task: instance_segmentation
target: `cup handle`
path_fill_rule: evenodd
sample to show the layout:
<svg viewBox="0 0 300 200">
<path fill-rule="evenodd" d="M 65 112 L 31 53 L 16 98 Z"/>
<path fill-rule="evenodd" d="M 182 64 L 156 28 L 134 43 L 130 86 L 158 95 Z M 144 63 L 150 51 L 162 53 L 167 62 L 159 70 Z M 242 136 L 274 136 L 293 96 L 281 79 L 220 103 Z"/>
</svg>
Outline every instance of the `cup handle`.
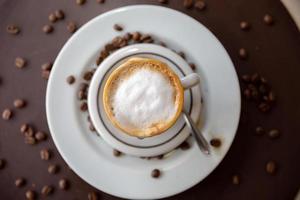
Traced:
<svg viewBox="0 0 300 200">
<path fill-rule="evenodd" d="M 196 73 L 192 73 L 186 76 L 181 78 L 181 82 L 184 89 L 188 89 L 200 83 L 200 76 Z"/>
</svg>

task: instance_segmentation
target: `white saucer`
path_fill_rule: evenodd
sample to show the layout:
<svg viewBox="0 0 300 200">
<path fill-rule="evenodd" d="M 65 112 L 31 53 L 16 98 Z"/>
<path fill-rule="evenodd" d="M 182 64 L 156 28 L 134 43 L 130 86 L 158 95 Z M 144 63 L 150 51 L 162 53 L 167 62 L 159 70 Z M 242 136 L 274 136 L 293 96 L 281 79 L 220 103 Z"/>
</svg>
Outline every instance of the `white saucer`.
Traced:
<svg viewBox="0 0 300 200">
<path fill-rule="evenodd" d="M 162 7 L 141 5 L 125 7 L 113 10 L 95 18 L 78 30 L 65 45 L 57 57 L 49 79 L 46 98 L 46 108 L 49 127 L 54 141 L 61 155 L 72 169 L 83 179 L 98 189 L 115 196 L 132 199 L 153 199 L 167 197 L 182 192 L 198 183 L 214 170 L 224 157 L 233 141 L 239 120 L 240 112 L 240 90 L 236 73 L 233 65 L 225 49 L 212 33 L 201 24 L 193 19 L 177 11 Z M 112 29 L 115 23 L 123 25 L 127 31 L 139 31 L 154 35 L 173 49 L 185 52 L 188 60 L 196 64 L 198 72 L 202 79 L 201 88 L 204 99 L 202 112 L 207 113 L 206 118 L 202 120 L 201 128 L 207 139 L 217 137 L 222 139 L 222 146 L 218 149 L 212 149 L 212 155 L 205 157 L 191 139 L 192 148 L 186 151 L 179 150 L 163 160 L 146 160 L 130 156 L 115 158 L 112 154 L 112 149 L 98 137 L 90 132 L 87 127 L 86 118 L 78 109 L 79 105 L 77 98 L 79 79 L 85 70 L 93 66 L 100 49 L 109 41 L 119 34 Z M 162 176 L 158 179 L 151 178 L 150 173 L 155 168 L 162 170 Z M 77 82 L 71 86 L 66 83 L 66 77 L 72 74 L 76 76 Z"/>
</svg>

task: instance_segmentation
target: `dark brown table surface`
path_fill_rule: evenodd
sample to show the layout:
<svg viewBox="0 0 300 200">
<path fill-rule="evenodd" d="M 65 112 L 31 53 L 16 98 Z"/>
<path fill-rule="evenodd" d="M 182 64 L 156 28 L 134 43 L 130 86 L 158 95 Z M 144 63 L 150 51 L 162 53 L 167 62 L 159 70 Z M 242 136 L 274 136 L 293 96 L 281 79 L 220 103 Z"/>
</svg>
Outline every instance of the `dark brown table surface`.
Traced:
<svg viewBox="0 0 300 200">
<path fill-rule="evenodd" d="M 170 0 L 167 6 L 181 11 L 197 19 L 211 30 L 223 44 L 231 56 L 239 75 L 257 72 L 268 78 L 277 97 L 277 104 L 270 114 L 262 114 L 255 108 L 255 104 L 243 101 L 240 125 L 234 142 L 229 152 L 223 161 L 211 175 L 194 187 L 168 199 L 242 199 L 283 200 L 293 199 L 300 187 L 300 103 L 300 35 L 294 23 L 281 3 L 277 0 L 250 1 L 246 0 L 207 0 L 207 9 L 201 12 L 194 9 L 188 10 L 183 7 L 182 0 Z M 34 146 L 24 144 L 24 139 L 19 130 L 20 125 L 25 122 L 33 124 L 37 130 L 48 132 L 45 109 L 45 96 L 47 81 L 42 79 L 40 66 L 45 62 L 53 61 L 64 44 L 71 35 L 66 30 L 67 21 L 75 21 L 78 25 L 82 25 L 94 17 L 114 8 L 134 4 L 159 4 L 154 0 L 145 1 L 139 0 L 106 0 L 105 4 L 97 4 L 95 0 L 88 0 L 83 7 L 77 6 L 74 0 L 0 0 L 0 111 L 8 107 L 14 110 L 14 118 L 9 121 L 0 120 L 0 158 L 4 158 L 7 162 L 6 167 L 0 171 L 0 199 L 6 200 L 25 199 L 25 191 L 30 188 L 40 192 L 42 186 L 46 184 L 55 185 L 55 190 L 49 199 L 87 199 L 87 193 L 96 189 L 91 187 L 70 170 L 57 151 L 55 145 L 49 136 L 47 141 Z M 41 31 L 42 26 L 48 23 L 48 14 L 57 9 L 63 9 L 66 14 L 66 19 L 55 24 L 55 31 L 48 36 Z M 272 141 L 265 136 L 258 137 L 253 134 L 256 126 L 262 124 L 266 129 L 277 128 L 283 133 L 278 140 Z M 278 173 L 274 176 L 268 175 L 265 171 L 265 163 L 270 160 L 278 161 Z M 39 150 L 46 147 L 53 151 L 53 158 L 49 161 L 41 161 L 39 154 Z M 17 110 L 12 107 L 14 98 L 25 98 L 28 102 L 28 106 L 22 110 Z M 18 24 L 21 28 L 21 34 L 13 36 L 6 33 L 6 26 L 12 23 Z M 70 189 L 65 192 L 58 189 L 57 182 L 62 177 L 66 177 L 71 183 Z M 14 59 L 18 56 L 28 59 L 28 66 L 20 71 L 14 65 Z M 49 163 L 58 164 L 61 168 L 60 172 L 55 175 L 48 174 L 47 167 Z M 275 25 L 266 27 L 262 19 L 267 12 L 275 18 Z M 239 29 L 239 23 L 242 19 L 248 21 L 253 25 L 250 31 L 244 32 Z M 249 52 L 249 59 L 245 61 L 239 59 L 237 51 L 242 47 L 246 48 Z M 25 177 L 28 184 L 22 188 L 15 187 L 14 182 L 17 177 Z M 232 174 L 239 174 L 241 178 L 241 185 L 232 185 Z M 102 192 L 98 191 L 100 199 L 119 199 Z"/>
</svg>

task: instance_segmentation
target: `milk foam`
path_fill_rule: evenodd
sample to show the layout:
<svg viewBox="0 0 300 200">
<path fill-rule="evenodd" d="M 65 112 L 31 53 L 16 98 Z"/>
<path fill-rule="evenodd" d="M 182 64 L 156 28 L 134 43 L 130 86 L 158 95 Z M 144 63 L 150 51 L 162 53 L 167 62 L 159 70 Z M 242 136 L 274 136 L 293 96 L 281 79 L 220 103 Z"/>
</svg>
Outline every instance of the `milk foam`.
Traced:
<svg viewBox="0 0 300 200">
<path fill-rule="evenodd" d="M 151 127 L 154 124 L 167 121 L 173 118 L 176 113 L 177 107 L 174 101 L 175 89 L 165 75 L 157 71 L 146 68 L 142 68 L 135 71 L 123 80 L 119 80 L 118 84 L 111 96 L 111 103 L 116 120 L 123 126 L 133 129 L 143 129 Z"/>
</svg>

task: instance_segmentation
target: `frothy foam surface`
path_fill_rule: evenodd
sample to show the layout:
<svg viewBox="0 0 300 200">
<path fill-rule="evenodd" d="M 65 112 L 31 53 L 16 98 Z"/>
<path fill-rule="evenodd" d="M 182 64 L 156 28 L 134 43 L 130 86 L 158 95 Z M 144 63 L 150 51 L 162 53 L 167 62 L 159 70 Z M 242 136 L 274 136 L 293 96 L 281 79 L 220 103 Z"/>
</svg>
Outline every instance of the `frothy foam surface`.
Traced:
<svg viewBox="0 0 300 200">
<path fill-rule="evenodd" d="M 177 107 L 175 103 L 175 88 L 171 84 L 168 78 L 160 72 L 147 68 L 141 68 L 129 74 L 127 77 L 121 77 L 117 80 L 117 85 L 111 95 L 111 104 L 113 108 L 114 118 L 123 126 L 133 129 L 146 129 L 158 123 L 165 122 L 173 118 L 176 113 Z"/>
</svg>

